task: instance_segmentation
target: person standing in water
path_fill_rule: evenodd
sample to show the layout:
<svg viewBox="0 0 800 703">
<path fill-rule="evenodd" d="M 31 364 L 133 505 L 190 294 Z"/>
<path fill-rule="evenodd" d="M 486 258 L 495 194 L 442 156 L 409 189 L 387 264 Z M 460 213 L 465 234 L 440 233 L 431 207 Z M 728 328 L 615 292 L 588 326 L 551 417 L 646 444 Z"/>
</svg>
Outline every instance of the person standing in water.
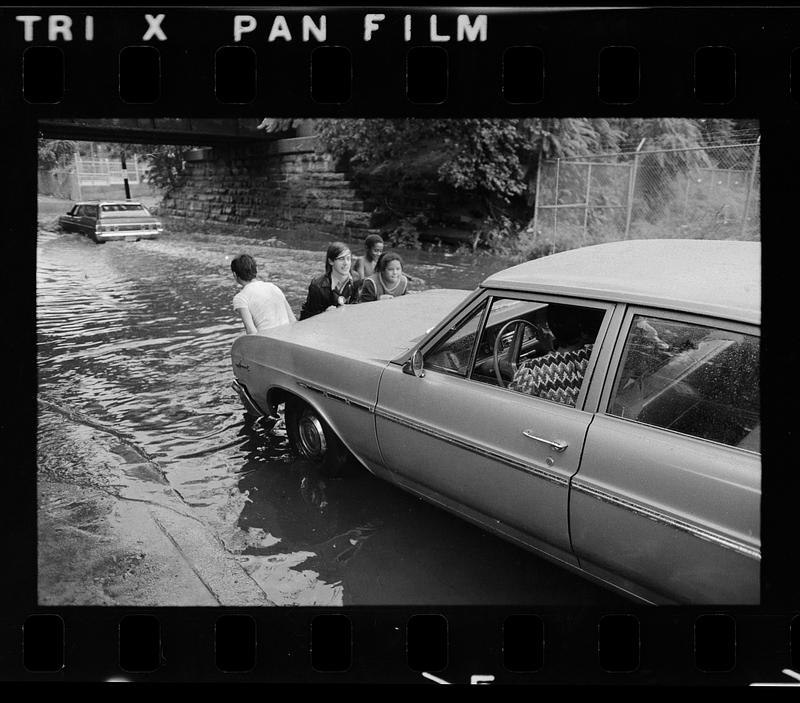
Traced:
<svg viewBox="0 0 800 703">
<path fill-rule="evenodd" d="M 254 259 L 250 255 L 242 254 L 231 260 L 231 270 L 237 283 L 242 289 L 233 297 L 233 307 L 240 317 L 247 334 L 257 334 L 270 328 L 296 321 L 296 317 L 283 293 L 275 284 L 257 279 L 257 267 Z"/>
</svg>

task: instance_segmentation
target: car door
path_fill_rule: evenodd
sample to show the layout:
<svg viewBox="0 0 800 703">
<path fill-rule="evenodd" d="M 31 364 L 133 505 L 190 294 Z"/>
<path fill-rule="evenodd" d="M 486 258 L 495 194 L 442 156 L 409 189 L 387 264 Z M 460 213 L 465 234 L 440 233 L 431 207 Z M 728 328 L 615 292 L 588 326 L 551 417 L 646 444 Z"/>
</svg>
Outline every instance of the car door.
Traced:
<svg viewBox="0 0 800 703">
<path fill-rule="evenodd" d="M 81 208 L 79 205 L 75 205 L 63 216 L 60 219 L 62 228 L 66 231 L 75 231 L 75 222 L 77 215 Z"/>
<path fill-rule="evenodd" d="M 76 210 L 72 222 L 72 226 L 75 231 L 85 235 L 89 233 L 89 226 L 88 208 L 91 206 L 85 205 L 81 205 Z M 92 225 L 92 231 L 93 229 L 93 223 Z"/>
<path fill-rule="evenodd" d="M 617 372 L 608 376 L 600 402 L 600 411 L 590 427 L 580 471 L 571 483 L 570 522 L 574 550 L 583 569 L 635 591 L 646 591 L 652 599 L 691 603 L 751 604 L 759 602 L 760 546 L 759 331 L 756 326 L 642 308 L 628 310 L 610 367 Z"/>
<path fill-rule="evenodd" d="M 593 338 L 595 344 L 572 405 L 548 400 L 500 386 L 493 364 L 495 343 L 502 326 L 511 325 L 496 346 L 503 349 L 506 336 L 514 337 L 513 320 L 536 321 L 558 297 L 497 293 L 473 301 L 453 323 L 423 344 L 424 377 L 416 377 L 398 364 L 390 364 L 381 378 L 375 416 L 378 441 L 385 465 L 395 474 L 397 481 L 466 517 L 571 564 L 577 563 L 570 553 L 567 513 L 569 479 L 578 468 L 586 432 L 593 415 L 583 409 L 594 367 L 598 364 L 613 305 L 591 304 L 597 322 Z M 531 332 L 520 343 L 534 354 L 536 345 L 546 341 L 546 335 Z M 571 302 L 573 306 L 591 307 L 588 303 Z"/>
<path fill-rule="evenodd" d="M 96 226 L 99 220 L 99 205 L 85 205 L 83 209 L 79 220 L 81 231 L 90 237 L 94 235 L 96 231 Z"/>
</svg>

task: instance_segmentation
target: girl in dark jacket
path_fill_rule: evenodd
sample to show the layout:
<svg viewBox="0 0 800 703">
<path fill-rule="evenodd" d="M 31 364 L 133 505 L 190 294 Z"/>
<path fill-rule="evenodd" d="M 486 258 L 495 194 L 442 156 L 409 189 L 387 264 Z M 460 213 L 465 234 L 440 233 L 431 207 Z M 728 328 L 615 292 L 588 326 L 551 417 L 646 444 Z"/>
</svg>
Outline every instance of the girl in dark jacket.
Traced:
<svg viewBox="0 0 800 703">
<path fill-rule="evenodd" d="M 328 248 L 326 255 L 325 273 L 313 279 L 310 283 L 306 300 L 301 309 L 299 320 L 308 318 L 323 312 L 337 308 L 343 305 L 356 302 L 361 282 L 359 274 L 350 270 L 352 257 L 350 249 L 344 244 L 340 242 L 334 242 Z"/>
</svg>

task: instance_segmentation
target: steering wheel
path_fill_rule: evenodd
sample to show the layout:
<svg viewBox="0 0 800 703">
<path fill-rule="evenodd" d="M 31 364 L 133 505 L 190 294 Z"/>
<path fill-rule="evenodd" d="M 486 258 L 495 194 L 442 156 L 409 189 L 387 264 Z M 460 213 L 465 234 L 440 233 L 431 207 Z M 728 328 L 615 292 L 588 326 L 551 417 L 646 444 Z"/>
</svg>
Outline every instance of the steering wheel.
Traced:
<svg viewBox="0 0 800 703">
<path fill-rule="evenodd" d="M 494 371 L 500 387 L 507 387 L 517 370 L 517 364 L 515 360 L 518 360 L 522 345 L 525 327 L 529 327 L 534 338 L 538 337 L 540 333 L 539 327 L 528 321 L 523 319 L 516 319 L 508 322 L 501 328 L 495 338 L 493 358 Z M 513 327 L 515 327 L 513 339 L 508 349 L 509 357 L 509 362 L 512 372 L 512 377 L 508 382 L 504 381 L 500 369 L 500 347 L 501 341 L 508 330 Z"/>
</svg>

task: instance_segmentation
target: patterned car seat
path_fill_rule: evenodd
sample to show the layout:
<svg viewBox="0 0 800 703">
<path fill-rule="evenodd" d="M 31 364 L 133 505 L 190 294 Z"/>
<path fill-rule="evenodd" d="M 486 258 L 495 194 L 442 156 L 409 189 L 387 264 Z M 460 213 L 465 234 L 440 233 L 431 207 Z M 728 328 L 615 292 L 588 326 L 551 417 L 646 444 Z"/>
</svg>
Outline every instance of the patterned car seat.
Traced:
<svg viewBox="0 0 800 703">
<path fill-rule="evenodd" d="M 555 351 L 540 357 L 523 362 L 517 370 L 508 388 L 519 392 L 554 401 L 573 407 L 575 406 L 591 353 L 593 345 L 588 343 L 579 349 L 561 352 Z"/>
</svg>

